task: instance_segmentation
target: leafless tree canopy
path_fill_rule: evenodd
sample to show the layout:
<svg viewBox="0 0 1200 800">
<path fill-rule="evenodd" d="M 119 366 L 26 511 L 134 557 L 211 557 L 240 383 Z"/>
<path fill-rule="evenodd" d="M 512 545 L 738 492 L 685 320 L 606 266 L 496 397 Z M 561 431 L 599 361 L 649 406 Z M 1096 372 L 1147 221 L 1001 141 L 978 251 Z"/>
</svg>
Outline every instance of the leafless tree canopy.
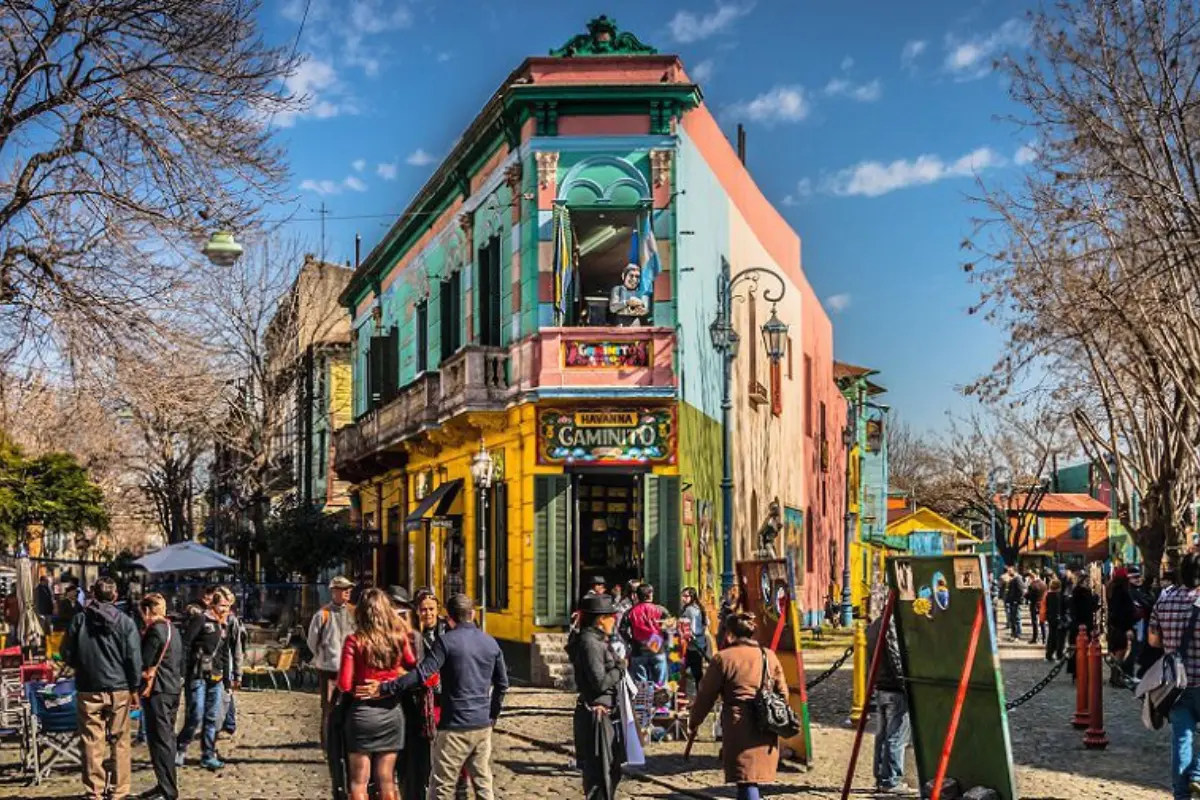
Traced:
<svg viewBox="0 0 1200 800">
<path fill-rule="evenodd" d="M 1127 523 L 1153 569 L 1166 546 L 1173 556 L 1182 542 L 1186 511 L 1200 487 L 1196 450 L 1200 442 L 1200 164 L 1200 13 L 1194 3 L 1159 0 L 1084 0 L 1034 17 L 1034 46 L 1027 60 L 1008 62 L 1013 97 L 1025 108 L 1020 122 L 1035 141 L 1039 161 L 1018 189 L 990 191 L 983 200 L 992 215 L 969 246 L 979 257 L 969 265 L 982 289 L 981 309 L 1008 332 L 1008 346 L 994 370 L 971 389 L 990 399 L 1032 389 L 1068 412 L 1082 446 L 1113 481 Z M 1129 518 L 1135 494 L 1141 499 L 1141 518 Z"/>
<path fill-rule="evenodd" d="M 278 190 L 287 174 L 281 152 L 270 140 L 267 122 L 272 112 L 292 107 L 296 100 L 281 94 L 280 82 L 294 66 L 283 51 L 265 46 L 259 35 L 256 0 L 3 0 L 0 4 L 0 351 L 50 357 L 124 346 L 155 335 L 164 324 L 156 313 L 170 306 L 173 292 L 188 274 L 205 230 L 223 223 L 250 228 L 263 202 Z"/>
</svg>

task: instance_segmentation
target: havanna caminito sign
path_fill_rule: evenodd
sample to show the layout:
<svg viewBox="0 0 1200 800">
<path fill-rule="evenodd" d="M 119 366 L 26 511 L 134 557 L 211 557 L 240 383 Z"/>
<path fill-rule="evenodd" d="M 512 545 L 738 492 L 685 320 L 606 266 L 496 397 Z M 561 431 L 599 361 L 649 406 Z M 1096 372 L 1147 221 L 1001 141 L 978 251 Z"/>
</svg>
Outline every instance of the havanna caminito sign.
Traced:
<svg viewBox="0 0 1200 800">
<path fill-rule="evenodd" d="M 538 459 L 541 464 L 612 466 L 634 466 L 675 463 L 677 431 L 673 407 L 656 408 L 543 408 L 538 411 Z"/>
</svg>

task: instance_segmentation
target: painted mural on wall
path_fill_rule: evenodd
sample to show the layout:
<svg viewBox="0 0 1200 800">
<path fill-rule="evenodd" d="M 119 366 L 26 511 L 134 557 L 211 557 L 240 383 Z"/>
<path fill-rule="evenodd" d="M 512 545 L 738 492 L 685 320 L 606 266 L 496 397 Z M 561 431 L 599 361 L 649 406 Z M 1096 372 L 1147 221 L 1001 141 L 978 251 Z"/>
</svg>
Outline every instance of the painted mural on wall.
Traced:
<svg viewBox="0 0 1200 800">
<path fill-rule="evenodd" d="M 789 576 L 789 583 L 797 597 L 803 596 L 797 589 L 803 585 L 805 570 L 805 555 L 803 548 L 805 533 L 805 524 L 803 512 L 799 509 L 785 506 L 783 512 L 783 553 L 788 566 Z"/>
<path fill-rule="evenodd" d="M 601 466 L 631 466 L 675 463 L 677 448 L 677 429 L 674 409 L 670 407 L 632 409 L 541 409 L 538 414 L 538 459 L 540 464 L 587 464 Z"/>
<path fill-rule="evenodd" d="M 569 339 L 564 344 L 564 367 L 569 368 L 639 368 L 651 366 L 651 344 L 650 339 L 624 342 L 614 342 L 598 340 L 577 340 Z"/>
</svg>

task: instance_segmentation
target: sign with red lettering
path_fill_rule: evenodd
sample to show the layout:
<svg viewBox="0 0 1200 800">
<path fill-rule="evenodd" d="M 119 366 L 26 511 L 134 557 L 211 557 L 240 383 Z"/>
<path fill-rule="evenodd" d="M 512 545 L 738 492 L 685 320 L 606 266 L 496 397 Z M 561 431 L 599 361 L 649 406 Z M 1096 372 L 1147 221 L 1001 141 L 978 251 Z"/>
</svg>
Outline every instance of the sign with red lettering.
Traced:
<svg viewBox="0 0 1200 800">
<path fill-rule="evenodd" d="M 564 340 L 564 368 L 641 368 L 650 366 L 651 356 L 651 340 L 618 341 L 580 340 Z"/>
</svg>

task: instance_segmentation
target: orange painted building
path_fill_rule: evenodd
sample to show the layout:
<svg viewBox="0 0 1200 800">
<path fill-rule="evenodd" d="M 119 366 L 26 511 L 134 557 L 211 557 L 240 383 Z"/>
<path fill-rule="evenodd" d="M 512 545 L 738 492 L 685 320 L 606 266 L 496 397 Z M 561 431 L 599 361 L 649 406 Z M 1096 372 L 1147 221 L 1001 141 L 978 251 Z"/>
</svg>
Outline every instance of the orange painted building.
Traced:
<svg viewBox="0 0 1200 800">
<path fill-rule="evenodd" d="M 1045 496 L 1033 514 L 1036 519 L 1031 527 L 1029 541 L 1022 551 L 1054 553 L 1057 561 L 1072 565 L 1106 560 L 1108 556 L 1108 519 L 1111 511 L 1105 504 L 1085 494 L 1052 493 Z M 1014 510 L 1008 513 L 1014 527 L 1021 512 Z"/>
</svg>

